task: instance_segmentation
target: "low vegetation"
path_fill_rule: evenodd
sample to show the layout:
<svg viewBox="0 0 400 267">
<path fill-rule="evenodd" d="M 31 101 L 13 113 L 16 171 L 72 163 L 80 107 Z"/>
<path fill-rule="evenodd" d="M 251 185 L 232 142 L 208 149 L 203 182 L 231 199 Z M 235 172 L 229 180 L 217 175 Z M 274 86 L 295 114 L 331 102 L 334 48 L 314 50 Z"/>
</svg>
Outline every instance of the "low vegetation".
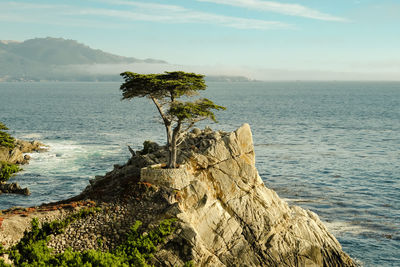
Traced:
<svg viewBox="0 0 400 267">
<path fill-rule="evenodd" d="M 3 183 L 9 180 L 12 175 L 22 170 L 17 164 L 14 164 L 3 161 L 0 161 L 0 183 Z M 15 147 L 15 138 L 14 138 L 5 131 L 9 130 L 1 121 L 0 124 L 0 147 L 4 147 L 10 151 L 14 149 Z"/>
<path fill-rule="evenodd" d="M 6 132 L 4 131 L 9 130 L 1 121 L 0 123 L 0 146 L 2 146 L 7 148 L 10 150 L 12 150 L 15 146 L 15 139 Z"/>
<path fill-rule="evenodd" d="M 4 162 L 0 162 L 0 183 L 8 181 L 12 175 L 22 170 L 17 164 L 15 164 Z"/>
<path fill-rule="evenodd" d="M 47 246 L 49 240 L 51 235 L 56 235 L 63 232 L 68 225 L 77 220 L 88 216 L 100 210 L 97 208 L 90 208 L 71 215 L 61 221 L 54 221 L 50 223 L 44 223 L 40 228 L 38 219 L 32 219 L 32 227 L 31 231 L 25 231 L 24 235 L 20 242 L 6 251 L 0 247 L 0 255 L 5 253 L 8 254 L 13 261 L 15 266 L 144 266 L 149 266 L 148 261 L 153 257 L 153 253 L 157 251 L 157 246 L 162 243 L 167 236 L 171 234 L 174 230 L 173 224 L 176 219 L 168 219 L 161 222 L 159 226 L 151 230 L 147 233 L 142 233 L 140 230 L 142 224 L 139 220 L 134 223 L 126 237 L 126 241 L 120 245 L 114 250 L 109 252 L 105 252 L 100 250 L 74 251 L 69 248 L 65 252 L 57 254 L 52 253 L 52 249 Z M 0 260 L 0 267 L 9 266 Z M 187 262 L 184 266 L 193 266 L 191 262 Z"/>
</svg>

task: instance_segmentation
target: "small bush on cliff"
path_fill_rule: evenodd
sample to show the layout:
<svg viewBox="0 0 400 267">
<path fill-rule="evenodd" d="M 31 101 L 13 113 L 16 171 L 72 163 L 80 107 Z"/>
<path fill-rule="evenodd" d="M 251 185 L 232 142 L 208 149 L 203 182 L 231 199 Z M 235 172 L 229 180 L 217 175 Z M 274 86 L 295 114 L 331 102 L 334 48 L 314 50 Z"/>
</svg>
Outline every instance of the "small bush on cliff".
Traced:
<svg viewBox="0 0 400 267">
<path fill-rule="evenodd" d="M 159 145 L 156 143 L 149 140 L 145 140 L 147 141 L 144 141 L 143 146 L 143 150 L 139 152 L 143 155 L 151 153 L 157 151 L 159 149 Z"/>
<path fill-rule="evenodd" d="M 6 264 L 3 259 L 0 259 L 0 267 L 10 267 L 10 265 Z"/>
<path fill-rule="evenodd" d="M 22 170 L 18 165 L 5 162 L 0 162 L 0 182 L 4 182 L 8 181 L 11 176 L 16 173 Z"/>
<path fill-rule="evenodd" d="M 4 124 L 0 122 L 0 146 L 1 146 L 8 148 L 10 150 L 12 150 L 15 146 L 15 139 L 12 137 L 6 132 L 3 130 L 9 130 Z"/>
</svg>

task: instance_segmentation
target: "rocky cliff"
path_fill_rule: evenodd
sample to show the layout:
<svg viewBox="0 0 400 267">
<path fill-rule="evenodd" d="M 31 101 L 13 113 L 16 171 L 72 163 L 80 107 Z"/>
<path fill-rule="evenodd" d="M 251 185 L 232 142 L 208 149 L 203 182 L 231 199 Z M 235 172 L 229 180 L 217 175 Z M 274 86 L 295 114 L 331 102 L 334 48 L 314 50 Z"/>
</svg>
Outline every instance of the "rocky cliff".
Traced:
<svg viewBox="0 0 400 267">
<path fill-rule="evenodd" d="M 351 266 L 355 265 L 349 256 L 343 252 L 339 243 L 323 224 L 315 213 L 296 206 L 290 206 L 272 190 L 265 187 L 255 167 L 255 156 L 251 131 L 249 125 L 245 124 L 236 131 L 229 133 L 195 129 L 188 136 L 180 148 L 179 162 L 182 168 L 175 170 L 165 170 L 156 165 L 165 162 L 167 153 L 164 148 L 153 144 L 136 154 L 123 166 L 115 166 L 114 170 L 103 177 L 96 177 L 82 194 L 72 200 L 93 199 L 107 204 L 112 200 L 121 201 L 123 213 L 129 220 L 140 219 L 148 226 L 153 225 L 165 218 L 176 217 L 178 221 L 177 229 L 171 238 L 157 252 L 152 262 L 158 266 L 178 266 L 189 260 L 200 266 Z M 88 229 L 99 229 L 104 226 L 94 222 Z M 128 224 L 119 224 L 119 230 Z"/>
<path fill-rule="evenodd" d="M 11 150 L 10 149 L 6 147 L 0 146 L 0 161 L 16 164 L 26 164 L 28 163 L 30 158 L 29 155 L 23 155 L 26 153 L 37 152 L 41 152 L 46 150 L 45 145 L 37 141 L 32 141 L 30 142 L 22 140 L 16 140 L 15 142 L 15 146 L 16 147 Z"/>
<path fill-rule="evenodd" d="M 34 208 L 3 211 L 0 221 L 0 241 L 6 248 L 17 242 L 33 217 L 38 217 L 42 222 L 61 219 L 86 205 L 100 207 L 101 211 L 70 224 L 62 231 L 57 234 L 52 234 L 47 244 L 56 253 L 64 252 L 69 247 L 76 251 L 95 249 L 106 251 L 112 251 L 127 238 L 126 234 L 137 219 L 143 223 L 142 233 L 148 232 L 165 219 L 176 218 L 175 229 L 158 247 L 150 262 L 156 266 L 181 266 L 190 261 L 196 266 L 356 266 L 351 258 L 343 252 L 339 243 L 328 231 L 315 213 L 296 206 L 290 206 L 273 191 L 265 187 L 255 167 L 255 156 L 250 126 L 245 124 L 236 131 L 231 133 L 194 129 L 180 146 L 179 169 L 163 169 L 162 165 L 166 160 L 167 151 L 156 144 L 147 142 L 142 151 L 132 152 L 132 158 L 123 166 L 115 165 L 113 171 L 92 180 L 90 185 L 78 196 L 61 202 Z"/>
<path fill-rule="evenodd" d="M 19 164 L 17 165 L 29 164 L 30 156 L 25 153 L 37 152 L 41 152 L 46 150 L 45 145 L 37 141 L 32 141 L 30 142 L 22 140 L 15 140 L 15 147 L 11 151 L 9 147 L 0 146 L 0 171 L 2 170 L 4 163 L 9 164 Z M 0 195 L 3 193 L 13 193 L 17 194 L 30 195 L 30 192 L 28 188 L 22 188 L 16 183 L 11 183 L 9 184 L 1 180 L 2 177 L 0 175 Z"/>
</svg>

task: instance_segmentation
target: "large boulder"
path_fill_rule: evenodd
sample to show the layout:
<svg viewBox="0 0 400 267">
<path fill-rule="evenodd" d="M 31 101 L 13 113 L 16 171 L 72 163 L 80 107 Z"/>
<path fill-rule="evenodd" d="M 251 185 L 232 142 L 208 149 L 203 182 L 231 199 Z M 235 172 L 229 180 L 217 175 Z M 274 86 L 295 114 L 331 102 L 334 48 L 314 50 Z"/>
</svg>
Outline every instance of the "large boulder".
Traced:
<svg viewBox="0 0 400 267">
<path fill-rule="evenodd" d="M 191 140 L 187 138 L 186 147 L 191 146 L 192 150 L 182 147 L 181 164 L 185 164 L 192 174 L 176 178 L 181 180 L 186 178 L 191 180 L 186 181 L 187 186 L 176 192 L 176 198 L 170 201 L 178 206 L 174 215 L 180 219 L 182 231 L 179 238 L 183 239 L 189 245 L 191 254 L 195 263 L 202 266 L 354 266 L 353 262 L 348 255 L 343 252 L 339 243 L 323 224 L 315 213 L 296 206 L 290 206 L 273 191 L 265 186 L 255 167 L 255 156 L 251 130 L 247 123 L 233 133 L 213 132 L 192 133 Z M 167 251 L 170 259 L 169 265 L 173 265 L 175 261 L 179 262 L 180 252 L 174 251 Z M 152 179 L 156 185 L 165 186 L 166 181 L 162 180 L 163 175 L 158 175 L 159 181 Z M 162 258 L 166 251 L 155 254 Z"/>
<path fill-rule="evenodd" d="M 4 183 L 0 183 L 0 195 L 3 193 L 8 193 L 26 195 L 26 196 L 30 195 L 30 192 L 28 188 L 21 188 L 18 183 L 12 183 L 8 184 Z"/>
</svg>

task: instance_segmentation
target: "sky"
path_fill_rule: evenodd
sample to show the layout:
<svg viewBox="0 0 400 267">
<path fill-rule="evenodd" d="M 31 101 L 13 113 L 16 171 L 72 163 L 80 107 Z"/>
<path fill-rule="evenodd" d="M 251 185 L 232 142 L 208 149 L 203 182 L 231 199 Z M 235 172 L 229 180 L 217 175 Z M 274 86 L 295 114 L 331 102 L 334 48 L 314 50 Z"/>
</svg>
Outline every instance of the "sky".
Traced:
<svg viewBox="0 0 400 267">
<path fill-rule="evenodd" d="M 0 39 L 21 41 L 37 37 L 59 37 L 76 40 L 93 48 L 120 55 L 133 57 L 162 59 L 170 63 L 171 68 L 223 75 L 243 75 L 253 79 L 268 80 L 400 80 L 400 0 L 249 0 L 109 0 L 20 0 L 16 1 L 0 0 Z"/>
</svg>

